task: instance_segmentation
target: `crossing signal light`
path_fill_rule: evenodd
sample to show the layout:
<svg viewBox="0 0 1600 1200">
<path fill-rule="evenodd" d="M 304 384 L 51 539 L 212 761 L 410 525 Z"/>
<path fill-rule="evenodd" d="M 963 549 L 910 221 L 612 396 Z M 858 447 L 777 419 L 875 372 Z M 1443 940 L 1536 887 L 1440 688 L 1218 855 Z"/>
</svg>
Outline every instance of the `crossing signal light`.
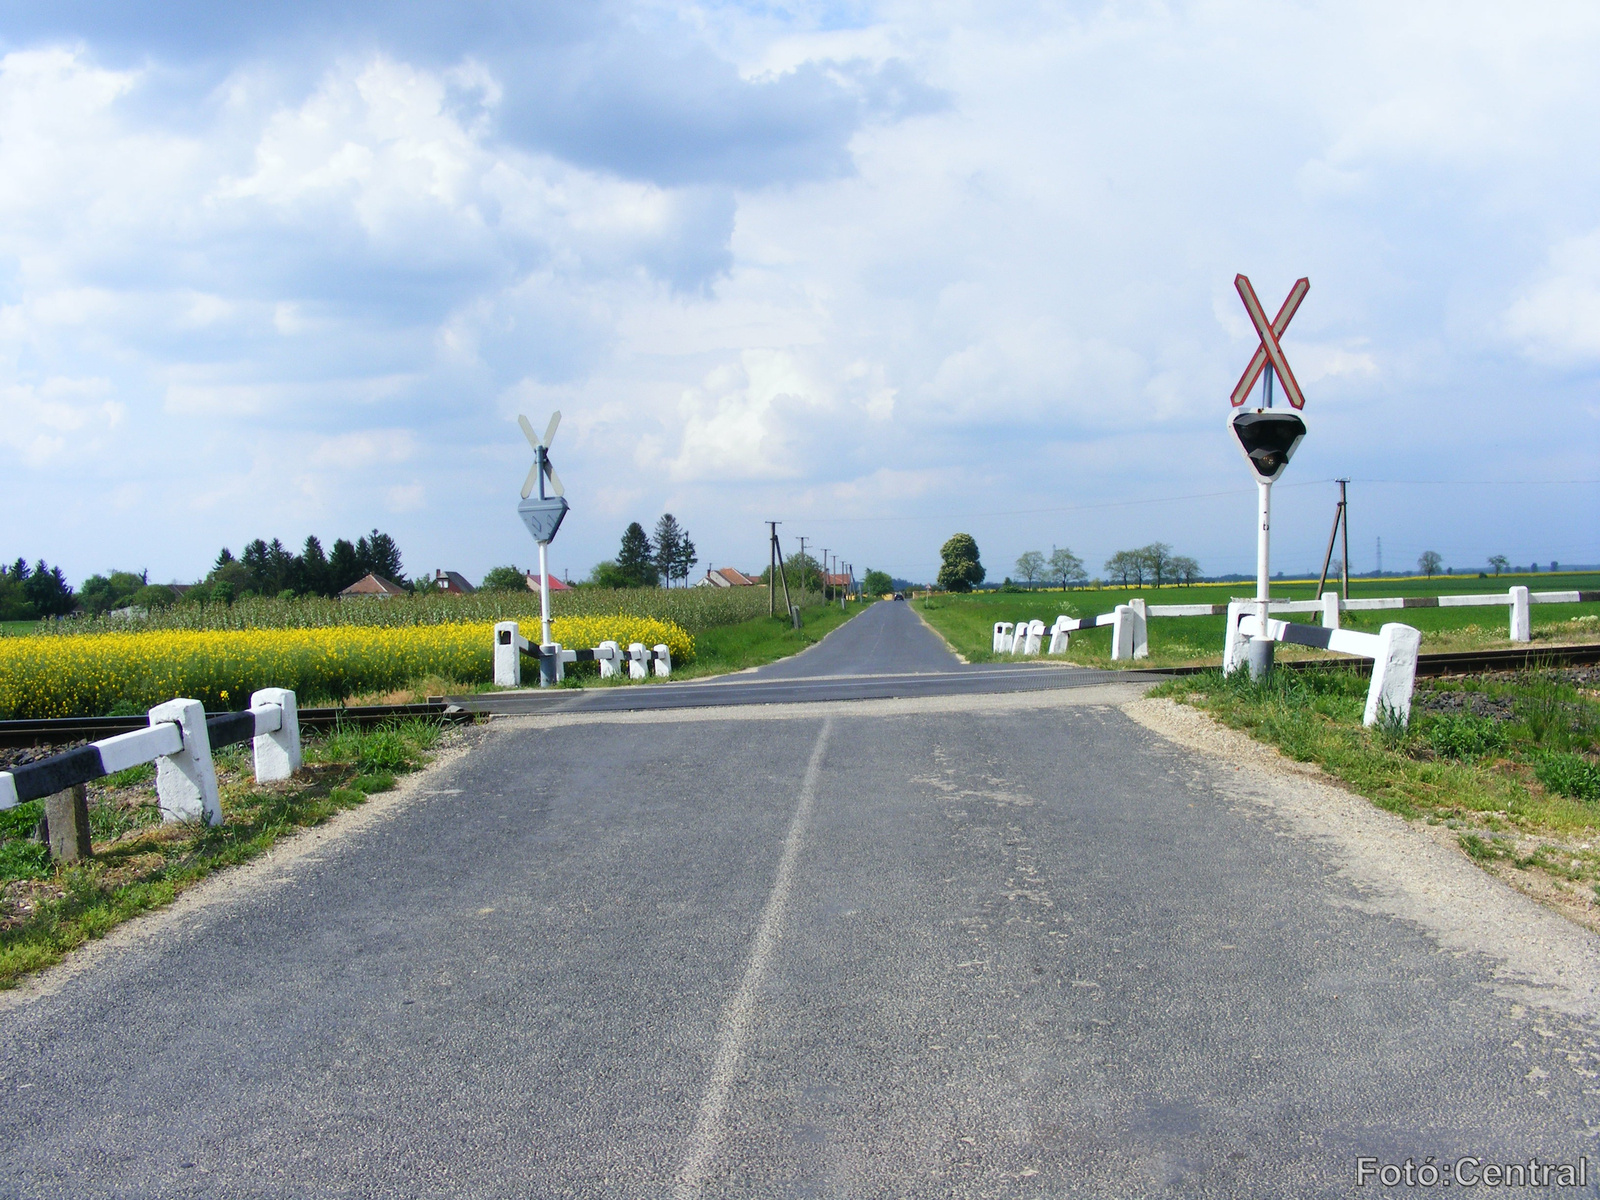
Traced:
<svg viewBox="0 0 1600 1200">
<path fill-rule="evenodd" d="M 1253 472 L 1260 482 L 1273 483 L 1281 476 L 1306 432 L 1306 427 L 1302 418 L 1293 411 L 1257 410 L 1238 413 L 1231 418 L 1230 425 Z"/>
</svg>

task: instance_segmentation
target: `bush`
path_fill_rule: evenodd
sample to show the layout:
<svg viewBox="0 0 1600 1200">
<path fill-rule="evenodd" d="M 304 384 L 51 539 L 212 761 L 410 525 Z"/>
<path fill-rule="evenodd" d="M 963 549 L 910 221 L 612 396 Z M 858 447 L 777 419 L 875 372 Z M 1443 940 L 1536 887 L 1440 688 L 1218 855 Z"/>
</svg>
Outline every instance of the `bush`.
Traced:
<svg viewBox="0 0 1600 1200">
<path fill-rule="evenodd" d="M 1503 753 L 1507 746 L 1507 737 L 1501 724 L 1491 718 L 1468 715 L 1443 715 L 1434 719 L 1427 728 L 1426 737 L 1438 757 L 1470 762 L 1487 755 Z"/>
<path fill-rule="evenodd" d="M 1585 801 L 1600 801 L 1600 766 L 1577 754 L 1555 751 L 1546 751 L 1537 755 L 1533 760 L 1535 774 L 1539 781 L 1547 790 Z"/>
</svg>

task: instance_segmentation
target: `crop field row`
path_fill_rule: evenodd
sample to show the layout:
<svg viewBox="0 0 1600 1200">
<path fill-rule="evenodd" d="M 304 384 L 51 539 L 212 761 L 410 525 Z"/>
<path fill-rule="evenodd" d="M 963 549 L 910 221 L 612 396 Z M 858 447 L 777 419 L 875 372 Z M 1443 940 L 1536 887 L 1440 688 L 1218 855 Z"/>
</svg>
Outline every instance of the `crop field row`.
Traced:
<svg viewBox="0 0 1600 1200">
<path fill-rule="evenodd" d="M 540 597 L 532 591 L 492 591 L 462 597 L 432 594 L 384 600 L 364 599 L 342 601 L 315 597 L 288 599 L 247 598 L 231 604 L 178 604 L 140 618 L 81 617 L 41 624 L 41 633 L 75 634 L 119 630 L 221 630 L 326 628 L 344 626 L 391 627 L 469 624 L 507 620 L 538 620 Z M 677 589 L 642 588 L 616 589 L 584 588 L 551 593 L 551 613 L 557 618 L 629 616 L 669 621 L 692 634 L 767 614 L 768 598 L 765 587 Z M 795 592 L 792 600 L 803 607 L 818 603 L 819 595 Z"/>
<path fill-rule="evenodd" d="M 492 621 L 427 625 L 225 630 L 164 630 L 0 639 L 0 719 L 67 717 L 140 712 L 177 695 L 201 700 L 209 710 L 242 709 L 252 691 L 270 686 L 291 688 L 303 703 L 339 701 L 350 695 L 402 687 L 411 681 L 433 677 L 465 685 L 488 683 L 492 677 Z M 552 623 L 552 639 L 569 646 L 592 646 L 603 640 L 668 645 L 675 662 L 690 663 L 695 657 L 694 637 L 680 625 L 649 616 L 563 616 Z"/>
</svg>

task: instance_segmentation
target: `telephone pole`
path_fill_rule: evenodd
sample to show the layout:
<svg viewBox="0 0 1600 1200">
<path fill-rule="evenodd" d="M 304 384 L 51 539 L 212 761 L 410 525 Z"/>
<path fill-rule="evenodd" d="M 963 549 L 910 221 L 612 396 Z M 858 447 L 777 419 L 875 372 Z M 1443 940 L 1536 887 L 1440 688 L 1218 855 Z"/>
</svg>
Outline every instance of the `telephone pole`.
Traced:
<svg viewBox="0 0 1600 1200">
<path fill-rule="evenodd" d="M 782 522 L 768 520 L 770 533 L 769 542 L 769 616 L 775 616 L 775 599 L 779 564 L 778 545 L 776 525 Z"/>
</svg>

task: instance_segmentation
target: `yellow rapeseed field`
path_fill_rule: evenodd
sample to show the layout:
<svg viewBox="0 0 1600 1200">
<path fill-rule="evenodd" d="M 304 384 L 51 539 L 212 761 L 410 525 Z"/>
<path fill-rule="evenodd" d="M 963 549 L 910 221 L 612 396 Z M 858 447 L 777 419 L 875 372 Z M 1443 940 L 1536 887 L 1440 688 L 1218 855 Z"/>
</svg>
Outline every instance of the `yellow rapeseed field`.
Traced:
<svg viewBox="0 0 1600 1200">
<path fill-rule="evenodd" d="M 160 631 L 0 638 L 0 718 L 38 718 L 100 715 L 123 702 L 142 709 L 178 696 L 202 700 L 208 710 L 243 707 L 252 691 L 269 686 L 292 688 L 303 703 L 336 701 L 353 694 L 398 688 L 415 679 L 436 676 L 470 685 L 492 679 L 492 622 L 414 626 L 368 626 L 210 631 Z M 603 640 L 668 645 L 675 663 L 693 660 L 694 640 L 678 625 L 650 617 L 587 617 L 557 618 L 552 627 L 552 639 L 572 647 L 592 646 Z M 537 620 L 523 630 L 538 637 Z"/>
</svg>

